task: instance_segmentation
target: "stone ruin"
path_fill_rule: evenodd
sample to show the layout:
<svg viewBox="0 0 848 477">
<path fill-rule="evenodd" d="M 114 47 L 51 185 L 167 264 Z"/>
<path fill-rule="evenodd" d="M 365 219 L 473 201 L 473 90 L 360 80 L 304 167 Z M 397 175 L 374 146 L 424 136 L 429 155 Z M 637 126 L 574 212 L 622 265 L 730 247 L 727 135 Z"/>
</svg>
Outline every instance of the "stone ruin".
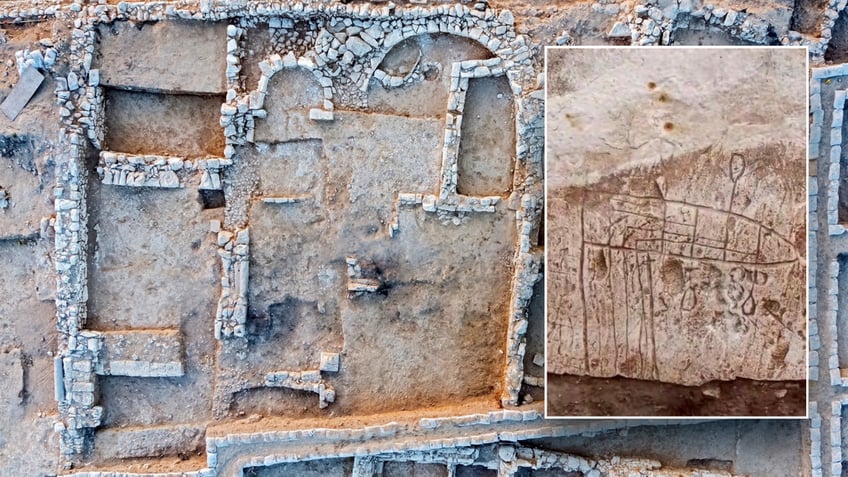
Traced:
<svg viewBox="0 0 848 477">
<path fill-rule="evenodd" d="M 795 474 L 841 475 L 843 396 L 838 328 L 839 234 L 839 127 L 835 123 L 842 66 L 823 66 L 840 40 L 845 1 L 825 1 L 812 26 L 798 27 L 791 1 L 757 9 L 733 2 L 661 1 L 574 3 L 553 8 L 492 3 L 354 2 L 72 2 L 6 1 L 0 8 L 3 29 L 43 28 L 25 45 L 11 33 L 5 45 L 12 77 L 32 68 L 44 75 L 44 83 L 16 120 L 19 125 L 60 124 L 42 132 L 47 146 L 5 121 L 1 149 L 24 172 L 31 167 L 8 146 L 42 159 L 26 182 L 0 173 L 0 246 L 36 249 L 34 263 L 51 268 L 27 307 L 12 307 L 15 316 L 55 316 L 44 350 L 3 353 L 4 404 L 44 402 L 30 422 L 39 441 L 18 456 L 13 442 L 0 455 L 0 471 L 38 475 L 285 475 L 298 464 L 343 461 L 353 475 L 405 475 L 401 465 L 433 466 L 443 475 L 540 475 L 557 470 L 566 475 L 724 476 L 756 473 L 740 451 L 734 467 L 715 459 L 754 446 L 742 436 L 806 436 Z M 532 339 L 532 313 L 543 271 L 543 45 L 589 42 L 666 45 L 698 40 L 808 46 L 813 70 L 811 97 L 810 262 L 811 418 L 808 424 L 750 424 L 685 421 L 559 421 L 543 419 L 542 345 Z M 469 365 L 469 373 L 486 374 L 491 389 L 461 395 L 447 381 L 424 385 L 447 397 L 410 407 L 379 380 L 361 408 L 347 412 L 360 381 L 344 377 L 365 368 L 354 351 L 376 347 L 365 332 L 345 327 L 343 313 L 362 319 L 374 302 L 404 286 L 429 284 L 450 266 L 440 262 L 435 273 L 422 262 L 404 275 L 378 250 L 395 247 L 447 255 L 473 246 L 451 247 L 452 241 L 477 236 L 504 238 L 505 244 L 479 247 L 487 266 L 422 300 L 418 312 L 462 286 L 492 285 L 478 277 L 497 272 L 500 287 L 482 309 L 502 317 L 490 347 L 473 348 L 464 361 L 495 350 L 483 366 Z M 365 156 L 332 128 L 361 122 L 361 137 L 374 137 L 390 123 L 415 141 L 402 152 L 418 166 L 402 172 L 425 186 L 391 189 L 391 196 L 368 195 L 382 185 L 359 178 L 344 189 L 313 172 Z M 313 224 L 344 224 L 345 213 L 320 215 L 335 200 L 354 204 L 380 224 L 356 237 L 369 246 L 321 250 L 288 230 L 327 234 Z M 653 440 L 653 430 L 675 437 L 703 431 L 735 443 L 714 452 L 681 437 L 702 460 L 640 458 L 629 442 Z M 317 343 L 261 341 L 280 310 L 324 319 L 331 330 Z M 500 92 L 511 111 L 507 128 L 467 127 L 480 115 L 465 112 L 483 102 L 466 100 L 483 80 L 507 84 Z M 509 142 L 508 162 L 486 166 L 499 173 L 497 184 L 468 164 L 467 137 L 489 129 Z M 300 247 L 330 266 L 291 261 L 287 275 L 254 266 L 278 251 L 270 245 Z M 434 75 L 446 83 L 434 116 L 402 122 L 412 108 L 427 108 L 434 95 L 421 94 L 406 105 L 402 95 L 419 86 L 427 93 Z M 466 59 L 428 55 L 428 48 L 460 38 L 474 45 Z M 256 164 L 264 154 L 281 154 L 307 166 L 278 174 L 289 179 L 271 183 L 277 164 Z M 557 450 L 552 442 L 599 440 L 618 435 L 610 450 Z M 285 405 L 285 418 L 241 404 L 264 392 Z M 387 382 L 409 383 L 386 371 L 422 357 L 401 355 L 395 359 L 370 363 Z M 278 215 L 291 219 L 286 236 L 264 235 Z M 19 183 L 44 192 L 50 206 L 32 205 Z M 35 373 L 53 377 L 47 399 L 32 388 Z M 394 65 L 382 65 L 393 48 L 414 50 Z M 322 288 L 301 290 L 300 274 L 315 278 Z M 311 349 L 309 356 L 271 359 L 288 350 Z M 139 101 L 151 104 L 145 114 L 121 108 Z M 828 190 L 827 211 L 817 209 L 818 190 Z M 427 325 L 395 318 L 396 330 Z M 375 170 L 401 154 L 388 154 L 368 166 Z M 272 297 L 255 280 L 278 285 Z M 370 413 L 381 396 L 392 405 Z M 199 40 L 177 49 L 189 33 Z M 271 365 L 257 358 L 260 344 Z M 833 120 L 829 140 L 818 141 Z M 829 266 L 816 268 L 819 252 Z M 830 161 L 817 161 L 830 146 Z M 211 403 L 197 412 L 195 402 Z"/>
<path fill-rule="evenodd" d="M 87 329 L 89 289 L 87 278 L 91 271 L 88 212 L 92 179 L 101 182 L 98 188 L 183 189 L 222 191 L 235 202 L 246 200 L 227 187 L 229 172 L 240 159 L 240 151 L 257 142 L 257 123 L 276 119 L 265 109 L 276 74 L 293 69 L 310 73 L 322 92 L 322 102 L 304 112 L 306 136 L 314 137 L 322 122 L 339 121 L 339 110 L 367 109 L 367 95 L 372 76 L 388 89 L 423 81 L 419 63 L 403 78 L 396 81 L 378 69 L 387 52 L 406 39 L 422 35 L 453 35 L 478 42 L 491 52 L 492 59 L 459 61 L 445 66 L 449 85 L 440 170 L 433 194 L 400 190 L 387 210 L 391 213 L 382 240 L 391 242 L 404 234 L 403 217 L 410 208 L 434 215 L 447 226 L 460 227 L 474 214 L 503 214 L 502 195 L 463 195 L 457 190 L 463 109 L 470 81 L 480 78 L 507 78 L 515 99 L 515 125 L 514 174 L 509 199 L 516 237 L 511 260 L 514 268 L 508 309 L 501 401 L 507 407 L 519 404 L 522 384 L 527 305 L 540 270 L 541 249 L 534 249 L 541 207 L 541 150 L 538 142 L 540 101 L 538 73 L 525 38 L 513 32 L 510 13 L 462 6 L 405 9 L 397 6 L 211 5 L 121 4 L 69 10 L 74 26 L 71 36 L 68 74 L 57 83 L 57 97 L 62 107 L 63 153 L 57 160 L 55 259 L 59 276 L 57 302 L 60 354 L 56 359 L 56 392 L 61 417 L 56 426 L 64 458 L 69 466 L 97 447 L 97 432 L 109 410 L 99 402 L 98 376 L 181 377 L 186 373 L 184 333 L 177 329 L 95 331 Z M 115 135 L 108 110 L 124 88 L 143 89 L 160 94 L 188 90 L 196 94 L 225 94 L 219 121 L 226 142 L 218 157 L 177 151 L 152 154 L 125 146 Z M 121 30 L 125 21 L 228 22 L 222 42 L 226 44 L 226 84 L 174 82 L 174 77 L 145 77 L 136 85 L 133 72 L 121 64 L 110 41 L 139 34 Z M 261 191 L 258 204 L 229 211 L 224 219 L 209 222 L 220 261 L 220 294 L 214 319 L 214 338 L 240 356 L 249 355 L 252 234 L 249 215 L 254 207 L 275 208 L 315 207 L 320 204 L 313 194 L 269 194 Z M 265 373 L 258 382 L 240 380 L 222 384 L 229 396 L 255 386 L 317 392 L 321 409 L 342 398 L 323 374 L 343 372 L 350 366 L 335 350 L 322 351 L 319 369 L 278 369 Z M 245 45 L 257 24 L 268 22 L 278 30 L 318 19 L 321 26 L 312 47 L 295 55 L 286 42 L 272 46 L 273 53 L 258 62 L 258 83 L 247 82 L 240 72 L 247 57 L 256 57 Z M 228 442 L 207 442 L 207 469 L 196 471 L 204 475 L 228 475 L 230 466 L 242 467 L 256 463 L 226 457 Z M 381 282 L 364 274 L 356 257 L 349 257 L 347 291 L 353 295 L 380 292 Z M 518 421 L 539 419 L 537 411 L 517 411 Z M 93 176 L 87 173 L 88 155 L 98 155 Z M 365 475 L 367 466 L 357 464 L 357 475 Z M 247 434 L 241 442 L 253 442 L 257 437 Z M 600 465 L 580 462 L 580 468 Z M 356 440 L 355 431 L 346 439 Z M 276 460 L 262 457 L 265 464 Z"/>
</svg>

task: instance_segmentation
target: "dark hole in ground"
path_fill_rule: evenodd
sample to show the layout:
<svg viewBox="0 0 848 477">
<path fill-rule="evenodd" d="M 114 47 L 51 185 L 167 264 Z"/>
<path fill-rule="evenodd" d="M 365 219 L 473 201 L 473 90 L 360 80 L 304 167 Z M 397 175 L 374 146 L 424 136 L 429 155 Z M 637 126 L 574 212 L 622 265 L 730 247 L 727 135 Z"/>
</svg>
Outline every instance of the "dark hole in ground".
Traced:
<svg viewBox="0 0 848 477">
<path fill-rule="evenodd" d="M 378 288 L 376 293 L 383 297 L 384 297 L 388 296 L 389 292 L 394 285 L 391 283 L 386 282 L 382 282 L 380 286 Z"/>
<path fill-rule="evenodd" d="M 843 11 L 839 15 L 832 29 L 832 37 L 825 52 L 825 60 L 841 63 L 848 60 L 848 18 Z"/>
<path fill-rule="evenodd" d="M 32 140 L 31 136 L 25 135 L 10 134 L 12 135 L 0 135 L 0 157 L 9 158 L 22 168 L 31 173 L 36 174 L 37 172 L 34 162 Z"/>
<path fill-rule="evenodd" d="M 713 458 L 708 458 L 704 459 L 690 459 L 685 466 L 696 468 L 717 471 L 731 472 L 733 468 L 733 461 Z"/>
<path fill-rule="evenodd" d="M 490 469 L 480 466 L 470 466 L 460 465 L 456 467 L 456 477 L 497 477 L 497 470 Z"/>
<path fill-rule="evenodd" d="M 422 67 L 422 71 L 425 81 L 434 81 L 439 79 L 441 75 L 441 71 L 440 67 L 436 65 L 430 64 L 431 65 L 426 65 Z"/>
<path fill-rule="evenodd" d="M 223 190 L 200 190 L 199 192 L 200 199 L 203 209 L 216 209 L 225 207 L 225 196 Z"/>
<path fill-rule="evenodd" d="M 566 471 L 562 469 L 540 469 L 534 470 L 526 468 L 521 468 L 515 475 L 515 477 L 583 477 L 586 475 L 581 472 L 577 471 Z"/>
<path fill-rule="evenodd" d="M 796 0 L 790 23 L 790 29 L 801 33 L 814 35 L 818 36 L 821 17 L 828 0 Z"/>
<path fill-rule="evenodd" d="M 259 313 L 254 308 L 250 307 L 248 311 L 248 319 L 246 325 L 248 335 L 261 341 L 267 341 L 271 336 L 273 329 L 272 316 L 283 316 L 285 312 L 286 303 L 273 303 L 268 308 L 268 313 Z"/>
<path fill-rule="evenodd" d="M 299 300 L 288 297 L 283 301 L 278 303 L 274 303 L 268 306 L 267 314 L 258 313 L 251 308 L 249 312 L 249 325 L 256 336 L 263 340 L 267 340 L 271 339 L 285 341 L 290 334 L 297 328 L 305 313 L 305 309 L 309 307 Z"/>
<path fill-rule="evenodd" d="M 766 45 L 771 46 L 775 46 L 780 44 L 780 39 L 778 35 L 772 26 L 769 26 L 767 31 L 766 40 Z"/>
</svg>

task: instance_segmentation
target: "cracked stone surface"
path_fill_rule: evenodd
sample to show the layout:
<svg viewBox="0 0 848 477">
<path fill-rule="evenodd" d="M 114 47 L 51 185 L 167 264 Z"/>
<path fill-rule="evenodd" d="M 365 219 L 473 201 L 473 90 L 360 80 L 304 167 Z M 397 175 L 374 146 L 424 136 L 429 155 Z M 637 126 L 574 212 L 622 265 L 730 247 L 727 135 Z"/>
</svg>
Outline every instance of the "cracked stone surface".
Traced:
<svg viewBox="0 0 848 477">
<path fill-rule="evenodd" d="M 805 54 L 803 50 L 576 50 L 557 49 L 548 51 L 547 147 L 548 153 L 548 372 L 603 377 L 619 376 L 689 385 L 741 377 L 762 380 L 802 380 L 806 377 L 805 262 L 806 203 L 804 177 L 805 112 Z"/>
</svg>

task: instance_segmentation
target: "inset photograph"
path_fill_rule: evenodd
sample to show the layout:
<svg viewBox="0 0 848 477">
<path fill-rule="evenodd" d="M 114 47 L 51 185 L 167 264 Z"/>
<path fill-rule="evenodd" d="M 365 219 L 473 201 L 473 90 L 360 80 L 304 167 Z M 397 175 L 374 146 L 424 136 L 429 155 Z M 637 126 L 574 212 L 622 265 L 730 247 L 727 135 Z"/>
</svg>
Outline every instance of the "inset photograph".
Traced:
<svg viewBox="0 0 848 477">
<path fill-rule="evenodd" d="M 548 417 L 607 416 L 771 416 L 804 417 L 806 413 L 807 343 L 806 226 L 807 51 L 801 48 L 550 48 L 546 52 L 546 356 Z"/>
</svg>

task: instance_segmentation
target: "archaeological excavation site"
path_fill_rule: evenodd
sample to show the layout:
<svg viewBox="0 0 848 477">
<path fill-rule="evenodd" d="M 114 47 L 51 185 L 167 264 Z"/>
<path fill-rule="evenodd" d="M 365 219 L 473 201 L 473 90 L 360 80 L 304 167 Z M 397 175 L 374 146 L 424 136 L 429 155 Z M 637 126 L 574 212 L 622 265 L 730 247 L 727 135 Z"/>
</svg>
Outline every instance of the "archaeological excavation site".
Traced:
<svg viewBox="0 0 848 477">
<path fill-rule="evenodd" d="M 805 417 L 806 411 L 806 200 L 805 183 L 807 51 L 802 48 L 706 48 L 548 49 L 547 148 L 548 368 L 558 392 L 548 394 L 549 415 L 780 415 Z M 580 388 L 596 389 L 600 386 L 621 392 L 636 389 L 640 399 L 582 399 Z M 570 375 L 590 377 L 589 381 L 561 380 Z M 700 402 L 686 393 L 711 398 Z M 617 378 L 608 385 L 601 378 Z"/>
<path fill-rule="evenodd" d="M 180 0 L 137 2 L 110 0 L 0 0 L 0 477 L 470 477 L 841 477 L 848 438 L 848 319 L 843 315 L 848 249 L 848 185 L 843 185 L 842 116 L 848 82 L 847 0 L 450 0 Z M 550 46 L 602 46 L 653 52 L 697 46 L 745 46 L 717 59 L 679 58 L 647 68 L 606 54 L 559 62 L 561 74 L 551 75 Z M 546 118 L 555 86 L 571 92 L 558 126 Z M 619 339 L 603 332 L 618 310 L 637 323 Z M 631 157 L 624 154 L 658 129 L 661 140 Z M 672 157 L 663 147 L 683 137 L 696 138 Z M 675 301 L 667 310 L 647 307 L 648 297 Z M 589 150 L 605 141 L 613 146 L 607 156 Z M 553 133 L 566 150 L 545 150 Z M 638 238 L 658 231 L 665 246 Z M 602 128 L 591 123 L 611 113 L 617 118 Z M 620 222 L 601 230 L 601 215 Z M 708 89 L 697 86 L 720 72 Z"/>
</svg>

